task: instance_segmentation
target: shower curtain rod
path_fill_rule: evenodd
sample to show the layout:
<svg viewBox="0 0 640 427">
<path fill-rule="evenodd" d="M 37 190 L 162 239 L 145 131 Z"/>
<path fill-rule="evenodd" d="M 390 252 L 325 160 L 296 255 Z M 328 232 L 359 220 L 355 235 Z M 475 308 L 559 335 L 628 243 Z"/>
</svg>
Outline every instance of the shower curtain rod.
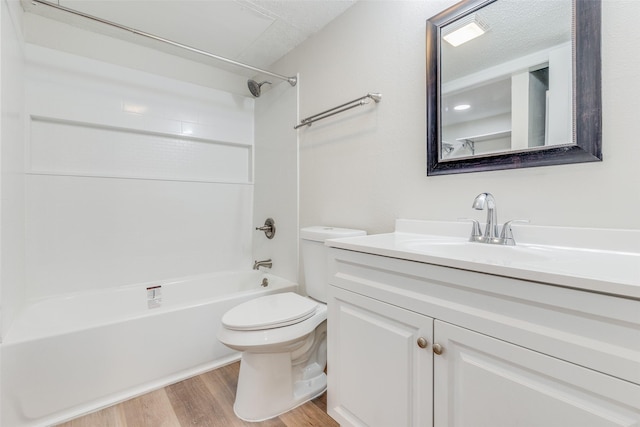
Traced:
<svg viewBox="0 0 640 427">
<path fill-rule="evenodd" d="M 186 45 L 151 34 L 88 14 L 43 0 L 31 0 L 32 4 L 36 5 L 40 4 L 70 13 L 123 30 L 177 47 L 239 67 L 247 69 L 287 81 L 291 86 L 295 86 L 297 82 L 297 77 L 289 77 L 258 68 L 250 65 L 239 62 L 217 55 Z"/>
<path fill-rule="evenodd" d="M 334 115 L 368 103 L 367 99 L 372 99 L 376 103 L 380 102 L 382 98 L 382 94 L 378 93 L 368 93 L 367 95 L 348 102 L 311 116 L 301 120 L 300 124 L 294 126 L 294 130 L 304 126 L 309 126 L 315 122 L 329 117 Z"/>
</svg>

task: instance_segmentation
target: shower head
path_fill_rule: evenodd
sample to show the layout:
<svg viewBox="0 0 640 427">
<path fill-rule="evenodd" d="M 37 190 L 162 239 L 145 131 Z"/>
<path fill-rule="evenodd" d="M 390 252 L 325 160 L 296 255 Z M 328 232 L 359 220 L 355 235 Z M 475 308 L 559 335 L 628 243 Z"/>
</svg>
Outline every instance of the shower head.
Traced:
<svg viewBox="0 0 640 427">
<path fill-rule="evenodd" d="M 247 83 L 249 89 L 251 93 L 254 97 L 260 97 L 261 93 L 261 86 L 265 84 L 270 84 L 272 83 L 268 81 L 264 81 L 260 83 L 252 79 L 249 79 Z"/>
</svg>

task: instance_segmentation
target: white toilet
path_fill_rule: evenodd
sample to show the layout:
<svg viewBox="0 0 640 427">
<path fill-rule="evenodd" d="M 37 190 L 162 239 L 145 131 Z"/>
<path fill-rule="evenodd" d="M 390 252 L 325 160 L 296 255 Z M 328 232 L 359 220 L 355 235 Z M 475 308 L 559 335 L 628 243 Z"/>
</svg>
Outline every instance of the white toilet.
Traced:
<svg viewBox="0 0 640 427">
<path fill-rule="evenodd" d="M 326 298 L 328 282 L 326 239 L 364 235 L 365 231 L 316 226 L 301 229 L 300 234 L 306 288 L 309 298 L 290 292 L 264 296 L 241 304 L 228 311 L 222 318 L 222 327 L 218 334 L 218 339 L 230 348 L 243 352 L 241 362 L 234 411 L 239 418 L 250 422 L 262 421 L 277 416 L 322 394 L 326 388 L 326 321 L 327 315 Z"/>
</svg>

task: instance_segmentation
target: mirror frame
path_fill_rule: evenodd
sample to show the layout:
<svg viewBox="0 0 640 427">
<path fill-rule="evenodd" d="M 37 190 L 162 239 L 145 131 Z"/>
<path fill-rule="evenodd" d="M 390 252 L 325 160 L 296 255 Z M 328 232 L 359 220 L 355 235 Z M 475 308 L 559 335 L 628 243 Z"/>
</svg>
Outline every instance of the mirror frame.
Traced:
<svg viewBox="0 0 640 427">
<path fill-rule="evenodd" d="M 441 127 L 440 88 L 440 35 L 442 27 L 462 17 L 498 0 L 463 0 L 428 20 L 426 26 L 426 80 L 427 118 L 427 176 L 451 174 L 575 163 L 602 161 L 601 72 L 601 0 L 573 0 L 574 37 L 572 41 L 573 53 L 573 102 L 574 140 L 572 144 L 553 146 L 548 148 L 515 152 L 475 158 L 471 157 L 443 161 L 440 157 Z"/>
</svg>

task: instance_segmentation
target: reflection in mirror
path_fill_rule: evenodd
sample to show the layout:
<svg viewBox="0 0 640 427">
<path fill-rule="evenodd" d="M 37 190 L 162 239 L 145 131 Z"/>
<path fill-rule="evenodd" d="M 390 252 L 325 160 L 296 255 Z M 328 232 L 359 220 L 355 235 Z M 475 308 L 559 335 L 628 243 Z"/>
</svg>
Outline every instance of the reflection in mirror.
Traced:
<svg viewBox="0 0 640 427">
<path fill-rule="evenodd" d="M 600 0 L 581 1 L 567 0 L 526 1 L 502 0 L 465 0 L 429 20 L 427 24 L 428 144 L 428 174 L 454 173 L 505 168 L 600 160 Z M 582 64 L 589 66 L 588 70 L 579 69 L 574 79 L 574 68 Z M 585 112 L 592 122 L 586 124 L 583 120 Z M 585 97 L 581 90 L 587 90 L 589 96 Z M 583 121 L 574 122 L 576 115 Z"/>
<path fill-rule="evenodd" d="M 571 64 L 571 0 L 566 0 L 536 2 L 498 1 L 441 28 L 441 82 L 442 136 L 441 159 L 487 155 L 506 151 L 528 149 L 552 145 L 573 143 L 571 120 L 572 75 Z M 473 39 L 461 38 L 470 28 L 476 28 Z"/>
</svg>

